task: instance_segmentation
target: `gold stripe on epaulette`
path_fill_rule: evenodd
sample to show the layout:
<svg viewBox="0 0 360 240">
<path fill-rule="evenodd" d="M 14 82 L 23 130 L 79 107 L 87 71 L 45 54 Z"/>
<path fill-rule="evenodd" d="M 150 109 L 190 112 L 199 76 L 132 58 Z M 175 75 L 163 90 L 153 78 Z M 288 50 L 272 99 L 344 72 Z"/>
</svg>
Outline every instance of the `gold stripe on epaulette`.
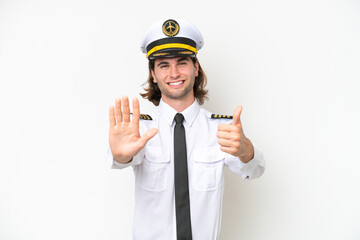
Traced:
<svg viewBox="0 0 360 240">
<path fill-rule="evenodd" d="M 140 114 L 140 119 L 147 120 L 152 120 L 151 116 L 147 114 Z"/>
<path fill-rule="evenodd" d="M 227 115 L 213 114 L 211 116 L 212 119 L 225 119 L 223 118 L 228 119 L 233 119 L 233 116 Z"/>
</svg>

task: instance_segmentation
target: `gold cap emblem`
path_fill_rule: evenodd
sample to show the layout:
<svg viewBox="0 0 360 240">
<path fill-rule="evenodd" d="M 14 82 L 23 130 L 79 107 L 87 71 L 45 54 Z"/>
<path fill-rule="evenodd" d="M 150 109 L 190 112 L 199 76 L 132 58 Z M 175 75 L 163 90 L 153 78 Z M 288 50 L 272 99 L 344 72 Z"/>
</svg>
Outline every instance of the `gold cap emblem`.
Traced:
<svg viewBox="0 0 360 240">
<path fill-rule="evenodd" d="M 170 20 L 165 21 L 162 27 L 162 30 L 165 35 L 171 37 L 175 36 L 179 32 L 179 28 L 180 28 L 178 23 L 174 20 L 170 19 Z"/>
</svg>

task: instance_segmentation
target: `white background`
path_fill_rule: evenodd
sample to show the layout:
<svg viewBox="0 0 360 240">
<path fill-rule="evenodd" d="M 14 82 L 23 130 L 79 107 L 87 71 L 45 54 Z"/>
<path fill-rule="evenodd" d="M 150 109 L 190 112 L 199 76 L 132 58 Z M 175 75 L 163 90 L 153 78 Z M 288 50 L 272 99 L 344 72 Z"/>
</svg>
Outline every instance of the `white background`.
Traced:
<svg viewBox="0 0 360 240">
<path fill-rule="evenodd" d="M 359 155 L 360 89 L 360 2 L 347 0 L 318 0 L 288 1 L 284 0 L 196 1 L 137 1 L 127 2 L 111 0 L 67 0 L 57 1 L 35 0 L 0 0 L 0 240 L 61 240 L 130 239 L 134 202 L 134 180 L 132 170 L 110 170 L 105 162 L 108 125 L 108 108 L 116 97 L 126 94 L 131 97 L 139 96 L 141 85 L 147 78 L 147 60 L 138 48 L 141 38 L 152 22 L 164 17 L 181 17 L 191 22 L 201 30 L 206 43 L 198 57 L 209 79 L 210 100 L 203 106 L 214 113 L 231 114 L 238 104 L 243 105 L 242 122 L 247 136 L 263 150 L 267 163 L 266 173 L 255 181 L 242 181 L 240 177 L 226 170 L 221 239 L 272 240 L 360 239 L 360 159 Z M 141 100 L 142 113 L 152 109 L 152 103 Z"/>
</svg>

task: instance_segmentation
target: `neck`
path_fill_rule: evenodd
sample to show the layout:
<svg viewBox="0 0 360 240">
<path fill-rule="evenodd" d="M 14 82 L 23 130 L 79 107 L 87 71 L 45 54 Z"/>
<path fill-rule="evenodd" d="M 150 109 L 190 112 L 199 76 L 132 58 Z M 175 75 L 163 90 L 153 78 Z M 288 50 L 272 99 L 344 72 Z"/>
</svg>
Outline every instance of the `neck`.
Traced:
<svg viewBox="0 0 360 240">
<path fill-rule="evenodd" d="M 174 109 L 178 112 L 182 112 L 194 103 L 195 99 L 193 95 L 192 96 L 185 99 L 175 99 L 167 98 L 166 96 L 162 96 L 162 101 L 164 102 Z"/>
</svg>

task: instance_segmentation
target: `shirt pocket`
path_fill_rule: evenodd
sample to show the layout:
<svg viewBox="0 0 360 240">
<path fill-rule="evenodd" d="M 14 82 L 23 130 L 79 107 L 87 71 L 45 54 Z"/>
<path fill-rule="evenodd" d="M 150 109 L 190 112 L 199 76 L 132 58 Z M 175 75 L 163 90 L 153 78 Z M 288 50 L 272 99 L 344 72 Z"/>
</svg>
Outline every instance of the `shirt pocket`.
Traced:
<svg viewBox="0 0 360 240">
<path fill-rule="evenodd" d="M 137 167 L 136 172 L 136 182 L 138 186 L 144 189 L 149 191 L 153 191 L 157 192 L 165 190 L 167 188 L 168 178 L 169 165 L 170 161 L 169 154 L 167 151 L 161 151 L 164 149 L 160 147 L 145 147 L 145 156 L 143 162 Z"/>
<path fill-rule="evenodd" d="M 223 183 L 223 175 L 224 161 L 225 157 L 224 153 L 220 150 L 212 148 L 205 148 L 194 151 L 193 156 L 193 188 L 198 191 L 211 191 L 219 188 Z"/>
</svg>

